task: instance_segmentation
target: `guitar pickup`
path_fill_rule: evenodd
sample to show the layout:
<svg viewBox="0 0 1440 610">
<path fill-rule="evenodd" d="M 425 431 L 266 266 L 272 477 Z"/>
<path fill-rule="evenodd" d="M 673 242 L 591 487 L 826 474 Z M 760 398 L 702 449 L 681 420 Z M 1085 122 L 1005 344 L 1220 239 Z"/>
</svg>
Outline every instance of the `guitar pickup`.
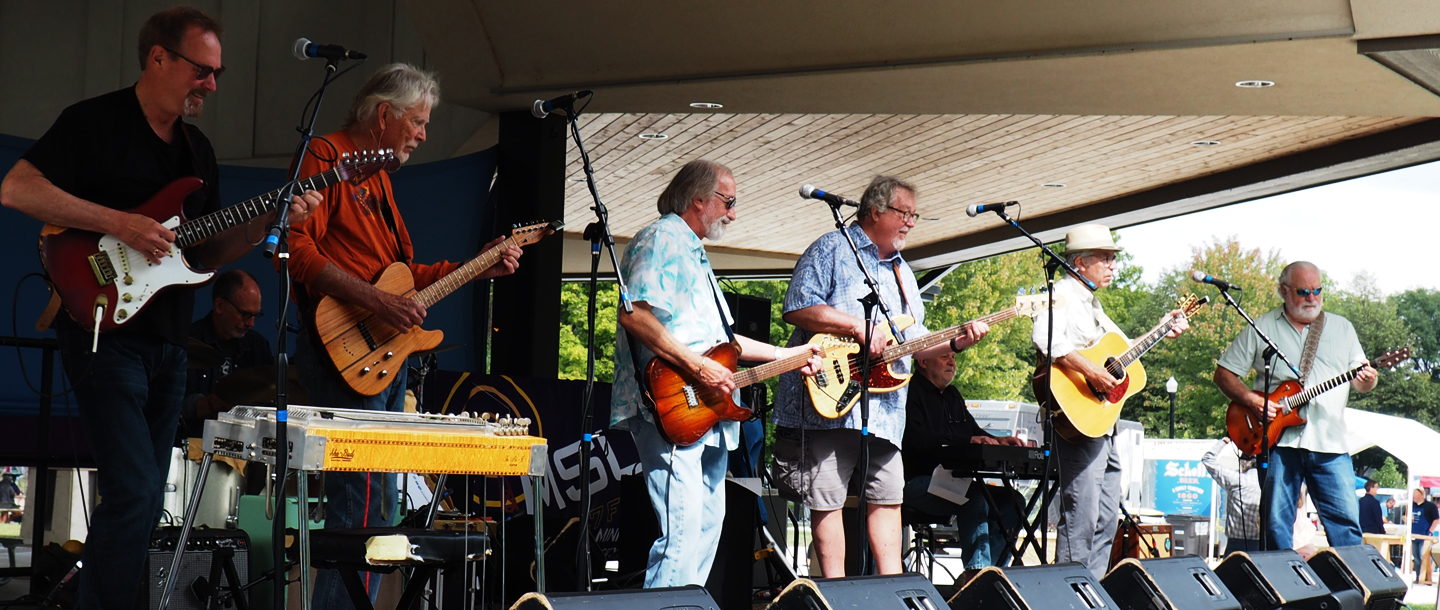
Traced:
<svg viewBox="0 0 1440 610">
<path fill-rule="evenodd" d="M 118 276 L 116 272 L 113 264 L 107 252 L 102 250 L 86 258 L 87 259 L 94 274 L 97 282 L 101 286 L 106 286 L 112 284 Z"/>
<path fill-rule="evenodd" d="M 821 370 L 814 376 L 814 381 L 818 387 L 827 387 L 829 384 L 829 377 L 825 371 Z"/>
<path fill-rule="evenodd" d="M 685 385 L 681 388 L 684 395 L 688 406 L 692 408 L 699 406 L 699 402 L 698 397 L 694 389 L 691 385 Z"/>
</svg>

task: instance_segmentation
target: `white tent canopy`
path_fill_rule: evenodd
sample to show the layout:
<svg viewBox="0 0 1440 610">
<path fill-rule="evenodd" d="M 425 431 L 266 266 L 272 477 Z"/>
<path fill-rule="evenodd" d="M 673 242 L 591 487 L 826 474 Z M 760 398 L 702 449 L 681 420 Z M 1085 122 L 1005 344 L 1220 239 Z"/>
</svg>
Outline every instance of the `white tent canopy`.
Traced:
<svg viewBox="0 0 1440 610">
<path fill-rule="evenodd" d="M 1440 476 L 1440 439 L 1440 433 L 1414 420 L 1354 409 L 1346 408 L 1347 441 L 1350 453 L 1354 454 L 1377 445 L 1404 463 L 1410 479 L 1420 476 Z"/>
</svg>

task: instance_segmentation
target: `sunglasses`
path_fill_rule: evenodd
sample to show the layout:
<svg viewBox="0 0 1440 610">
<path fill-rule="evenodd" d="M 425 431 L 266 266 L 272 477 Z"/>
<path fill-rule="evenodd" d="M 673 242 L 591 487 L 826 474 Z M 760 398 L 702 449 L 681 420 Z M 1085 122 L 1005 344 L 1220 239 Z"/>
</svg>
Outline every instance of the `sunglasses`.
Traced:
<svg viewBox="0 0 1440 610">
<path fill-rule="evenodd" d="M 165 50 L 193 65 L 197 69 L 195 79 L 202 81 L 212 75 L 218 80 L 227 68 L 223 66 L 216 68 L 200 64 L 192 60 L 180 53 L 166 47 Z"/>
<path fill-rule="evenodd" d="M 227 298 L 223 297 L 218 297 L 228 304 L 240 315 L 242 319 L 250 318 L 251 319 L 257 319 L 264 316 L 263 310 L 251 312 L 240 308 Z"/>
<path fill-rule="evenodd" d="M 716 195 L 720 196 L 725 205 L 726 210 L 730 210 L 736 205 L 737 199 L 735 196 L 729 196 L 719 192 L 720 191 L 715 191 Z"/>
<path fill-rule="evenodd" d="M 1312 295 L 1312 294 L 1318 296 L 1322 293 L 1323 287 L 1319 287 L 1312 289 L 1295 289 L 1295 292 L 1298 296 L 1303 298 Z"/>
</svg>

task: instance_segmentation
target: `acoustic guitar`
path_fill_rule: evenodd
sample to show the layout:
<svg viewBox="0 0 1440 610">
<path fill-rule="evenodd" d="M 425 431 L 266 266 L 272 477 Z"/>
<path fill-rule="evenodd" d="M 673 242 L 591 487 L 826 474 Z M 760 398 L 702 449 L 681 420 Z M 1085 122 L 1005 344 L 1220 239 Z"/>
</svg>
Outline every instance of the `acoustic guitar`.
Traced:
<svg viewBox="0 0 1440 610">
<path fill-rule="evenodd" d="M 182 251 L 221 232 L 274 211 L 286 189 L 281 188 L 187 222 L 183 210 L 185 199 L 205 184 L 197 177 L 184 177 L 169 184 L 144 203 L 126 211 L 150 217 L 176 234 L 173 248 L 161 257 L 161 263 L 153 263 L 115 236 L 47 224 L 42 230 L 39 245 L 41 261 L 67 312 L 80 325 L 103 332 L 117 329 L 133 318 L 161 292 L 176 285 L 198 285 L 209 281 L 217 271 L 192 267 Z M 319 190 L 343 181 L 358 183 L 382 169 L 394 170 L 400 165 L 392 150 L 348 152 L 334 168 L 299 181 L 300 190 Z"/>
<path fill-rule="evenodd" d="M 833 419 L 845 416 L 860 400 L 861 346 L 854 338 L 821 333 L 814 336 L 809 343 L 821 346 L 825 351 L 822 368 L 815 376 L 805 379 L 807 390 L 814 408 L 821 416 Z M 908 384 L 912 375 L 895 371 L 893 364 L 901 358 L 949 341 L 961 335 L 969 325 L 980 322 L 992 325 L 1014 318 L 1023 316 L 1032 318 L 1048 308 L 1050 300 L 1046 294 L 1017 296 L 1015 305 L 972 321 L 930 333 L 903 343 L 886 348 L 880 357 L 872 362 L 869 386 L 872 393 L 893 392 Z M 902 331 L 914 323 L 908 314 L 895 317 L 896 324 Z M 894 342 L 894 336 L 887 326 L 882 324 L 876 330 L 884 335 L 890 342 Z M 1064 303 L 1060 297 L 1054 297 L 1055 308 L 1064 308 Z"/>
<path fill-rule="evenodd" d="M 1055 431 L 1071 442 L 1102 436 L 1114 426 L 1125 401 L 1145 387 L 1146 373 L 1138 360 L 1168 334 L 1180 318 L 1194 315 L 1210 299 L 1189 294 L 1179 298 L 1178 307 L 1182 313 L 1167 319 L 1130 344 L 1119 333 L 1107 333 L 1091 346 L 1074 352 L 1107 371 L 1120 382 L 1108 393 L 1100 392 L 1079 372 L 1052 365 L 1047 374 L 1036 375 L 1037 385 L 1047 376 L 1057 409 L 1052 420 Z M 1043 386 L 1035 388 L 1037 395 L 1042 395 Z"/>
<path fill-rule="evenodd" d="M 1378 369 L 1393 367 L 1411 356 L 1411 347 L 1405 347 L 1387 353 L 1375 359 L 1371 365 L 1362 365 L 1309 388 L 1304 388 L 1295 380 L 1287 380 L 1268 395 L 1267 399 L 1280 405 L 1282 410 L 1269 424 L 1268 447 L 1275 447 L 1286 428 L 1307 424 L 1302 409 L 1315 397 L 1347 383 L 1368 366 Z M 1247 455 L 1258 455 L 1261 451 L 1261 440 L 1264 430 L 1259 414 L 1247 406 L 1232 402 L 1227 409 L 1226 419 L 1227 433 L 1238 449 Z M 1252 391 L 1252 395 L 1259 396 L 1260 391 Z"/>
<path fill-rule="evenodd" d="M 737 404 L 730 393 L 721 394 L 700 383 L 691 371 L 677 371 L 669 362 L 657 357 L 650 360 L 644 372 L 646 401 L 661 433 L 668 441 L 681 446 L 689 446 L 703 437 L 710 428 L 720 421 L 744 421 L 751 417 L 752 409 Z M 745 387 L 805 366 L 812 353 L 807 352 L 763 364 L 734 374 L 733 379 L 736 387 Z M 733 372 L 737 370 L 739 350 L 733 343 L 722 343 L 707 351 L 704 356 L 725 366 Z"/>
<path fill-rule="evenodd" d="M 348 386 L 360 394 L 373 396 L 384 390 L 410 354 L 436 347 L 444 338 L 443 330 L 429 331 L 416 326 L 403 333 L 383 322 L 371 312 L 361 307 L 326 295 L 319 301 L 314 317 L 316 332 L 330 359 Z M 413 276 L 405 263 L 394 263 L 382 271 L 372 285 L 388 293 L 404 296 L 428 308 L 500 261 L 506 248 L 533 244 L 564 227 L 559 221 L 514 227 L 510 236 L 422 290 L 415 290 Z"/>
</svg>

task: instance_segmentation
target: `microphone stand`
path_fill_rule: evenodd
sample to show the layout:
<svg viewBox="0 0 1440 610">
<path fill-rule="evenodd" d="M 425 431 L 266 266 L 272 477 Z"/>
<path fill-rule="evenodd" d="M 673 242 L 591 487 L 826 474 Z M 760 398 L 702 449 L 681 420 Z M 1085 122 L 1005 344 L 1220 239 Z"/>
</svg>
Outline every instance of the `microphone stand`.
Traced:
<svg viewBox="0 0 1440 610">
<path fill-rule="evenodd" d="M 591 243 L 591 271 L 588 288 L 587 323 L 588 327 L 586 383 L 582 399 L 581 429 L 582 433 L 579 462 L 582 489 L 580 507 L 581 517 L 576 569 L 580 593 L 592 590 L 590 523 L 590 510 L 592 501 L 590 461 L 593 441 L 593 394 L 595 382 L 595 323 L 597 304 L 598 268 L 602 245 L 607 247 L 615 273 L 620 303 L 626 314 L 633 313 L 633 306 L 615 249 L 615 242 L 608 223 L 608 210 L 599 196 L 594 177 L 593 167 L 584 146 L 577 119 L 579 111 L 575 110 L 572 103 L 571 107 L 564 108 L 570 131 L 580 155 L 588 189 L 595 204 L 591 207 L 598 219 L 586 227 L 583 237 Z"/>
<path fill-rule="evenodd" d="M 870 292 L 859 300 L 863 307 L 865 328 L 863 344 L 860 349 L 861 377 L 859 384 L 861 421 L 861 443 L 859 460 L 862 465 L 861 471 L 862 477 L 857 509 L 858 534 L 861 540 L 860 575 L 869 574 L 871 552 L 868 534 L 868 503 L 865 492 L 865 485 L 869 475 L 870 437 L 868 425 L 870 408 L 869 397 L 869 386 L 871 375 L 871 357 L 869 347 L 873 338 L 873 327 L 874 309 L 878 306 L 898 344 L 903 342 L 903 337 L 895 326 L 890 313 L 880 296 L 877 284 L 865 265 L 858 246 L 845 226 L 839 203 L 827 200 L 837 226 L 850 248 Z M 852 377 L 851 388 L 841 396 L 848 396 L 853 390 L 855 382 Z M 897 289 L 903 294 L 904 287 L 897 282 Z"/>
<path fill-rule="evenodd" d="M 1050 375 L 1053 368 L 1054 306 L 1054 285 L 1056 272 L 1062 268 L 1092 291 L 1099 289 L 1095 283 L 1081 275 L 1070 263 L 1050 249 L 1040 240 L 1025 229 L 1002 209 L 993 210 L 1000 218 L 1013 227 L 1038 247 L 1046 259 L 1045 268 L 1047 303 L 1047 331 L 1046 348 L 1037 366 L 1043 392 L 1037 392 L 1036 398 L 1041 404 L 1044 447 L 1043 481 L 1048 481 L 1052 466 L 1057 458 L 1052 450 L 1055 442 L 1052 413 L 1058 409 L 1050 382 Z M 1042 482 L 1041 491 L 1040 522 L 1038 542 L 1034 542 L 1041 564 L 1047 556 L 1045 533 L 1048 529 L 1049 508 L 1054 495 L 1049 485 Z M 1024 553 L 1016 553 L 1017 558 Z M 1027 545 L 1021 544 L 1021 550 Z M 1057 536 L 1057 552 L 1059 543 Z"/>
<path fill-rule="evenodd" d="M 1266 404 L 1262 405 L 1260 414 L 1261 424 L 1261 448 L 1257 466 L 1259 470 L 1257 475 L 1261 488 L 1260 514 L 1258 521 L 1259 546 L 1262 550 L 1267 548 L 1268 538 L 1264 518 L 1268 513 L 1268 505 L 1272 499 L 1267 486 L 1269 460 L 1271 448 L 1268 439 L 1270 420 L 1268 410 L 1269 397 L 1272 382 L 1273 362 L 1276 357 L 1285 362 L 1290 368 L 1298 380 L 1301 376 L 1299 371 L 1268 336 L 1259 328 L 1253 319 L 1228 292 L 1227 288 L 1220 288 L 1220 292 L 1230 306 L 1241 316 L 1267 346 L 1262 353 L 1264 388 L 1262 396 Z"/>
</svg>

